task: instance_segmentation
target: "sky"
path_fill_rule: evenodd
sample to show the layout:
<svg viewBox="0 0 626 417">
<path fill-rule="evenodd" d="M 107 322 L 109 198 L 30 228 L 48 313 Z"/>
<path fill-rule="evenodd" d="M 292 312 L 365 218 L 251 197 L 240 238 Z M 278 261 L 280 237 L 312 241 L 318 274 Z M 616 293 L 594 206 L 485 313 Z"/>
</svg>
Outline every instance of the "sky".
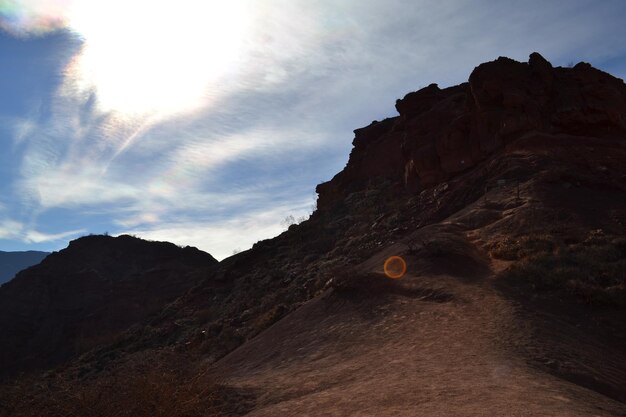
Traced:
<svg viewBox="0 0 626 417">
<path fill-rule="evenodd" d="M 221 259 L 285 230 L 284 218 L 306 216 L 315 208 L 315 185 L 331 178 L 346 165 L 355 129 L 396 114 L 394 100 L 434 82 L 443 87 L 465 82 L 475 66 L 504 55 L 524 62 L 536 50 L 558 67 L 585 61 L 622 79 L 626 78 L 626 3 L 622 0 L 445 0 L 176 0 L 0 0 L 0 250 L 60 250 L 71 240 L 86 234 L 132 234 L 148 239 L 195 246 Z"/>
</svg>

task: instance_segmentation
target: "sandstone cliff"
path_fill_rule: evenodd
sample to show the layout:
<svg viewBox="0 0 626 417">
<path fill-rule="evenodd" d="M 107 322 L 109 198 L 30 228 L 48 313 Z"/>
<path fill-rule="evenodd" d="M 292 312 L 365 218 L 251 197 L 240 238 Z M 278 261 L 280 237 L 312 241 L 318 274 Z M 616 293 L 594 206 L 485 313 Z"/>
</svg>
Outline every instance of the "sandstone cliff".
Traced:
<svg viewBox="0 0 626 417">
<path fill-rule="evenodd" d="M 522 146 L 526 143 L 548 147 L 573 145 L 594 137 L 598 146 L 608 140 L 623 139 L 626 131 L 626 86 L 624 82 L 585 63 L 580 63 L 572 68 L 555 68 L 538 53 L 532 53 L 528 63 L 518 62 L 505 57 L 477 66 L 469 78 L 469 82 L 457 86 L 441 89 L 435 84 L 409 94 L 395 103 L 399 116 L 355 130 L 354 148 L 346 168 L 331 180 L 318 186 L 320 208 L 325 208 L 355 191 L 366 188 L 368 182 L 380 177 L 403 183 L 410 192 L 417 192 L 440 183 L 463 171 L 470 169 L 494 153 L 507 151 L 507 147 Z"/>
</svg>

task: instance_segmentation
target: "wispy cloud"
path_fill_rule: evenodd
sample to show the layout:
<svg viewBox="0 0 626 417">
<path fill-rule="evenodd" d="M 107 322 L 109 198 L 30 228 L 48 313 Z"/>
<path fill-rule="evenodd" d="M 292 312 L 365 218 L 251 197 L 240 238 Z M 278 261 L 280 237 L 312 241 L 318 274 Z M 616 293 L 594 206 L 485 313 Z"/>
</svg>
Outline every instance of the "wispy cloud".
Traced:
<svg viewBox="0 0 626 417">
<path fill-rule="evenodd" d="M 7 120 L 5 119 L 5 123 L 13 129 L 12 136 L 15 146 L 19 145 L 23 142 L 36 131 L 37 126 L 35 122 L 31 119 L 27 118 L 15 118 Z"/>
<path fill-rule="evenodd" d="M 44 233 L 29 227 L 23 223 L 12 220 L 2 220 L 0 223 L 0 239 L 7 239 L 20 241 L 26 243 L 34 243 L 53 242 L 67 239 L 69 237 L 76 237 L 84 233 L 85 229 L 56 233 Z"/>
<path fill-rule="evenodd" d="M 164 222 L 146 227 L 125 230 L 124 233 L 134 234 L 143 238 L 153 240 L 166 240 L 181 245 L 188 245 L 202 248 L 218 259 L 223 259 L 233 254 L 235 250 L 243 250 L 247 249 L 260 240 L 275 236 L 284 231 L 285 227 L 282 223 L 286 216 L 291 215 L 297 218 L 302 216 L 307 217 L 311 210 L 312 198 L 298 201 L 291 201 L 287 204 L 279 205 L 262 211 L 249 210 L 232 217 L 215 221 L 203 220 L 195 220 Z"/>
<path fill-rule="evenodd" d="M 20 233 L 23 228 L 23 224 L 12 220 L 4 220 L 0 222 L 0 239 L 4 239 L 13 238 L 20 235 Z"/>
<path fill-rule="evenodd" d="M 28 230 L 24 232 L 23 239 L 27 242 L 37 243 L 48 242 L 53 242 L 57 241 L 64 240 L 71 237 L 77 237 L 85 233 L 85 229 L 79 229 L 65 232 L 57 233 L 44 233 L 34 230 Z"/>
</svg>

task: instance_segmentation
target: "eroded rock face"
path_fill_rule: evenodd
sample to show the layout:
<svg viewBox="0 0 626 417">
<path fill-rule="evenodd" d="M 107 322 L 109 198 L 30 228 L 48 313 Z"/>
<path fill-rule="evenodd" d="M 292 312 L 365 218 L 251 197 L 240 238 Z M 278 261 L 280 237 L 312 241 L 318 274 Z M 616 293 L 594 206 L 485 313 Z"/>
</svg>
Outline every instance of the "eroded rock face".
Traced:
<svg viewBox="0 0 626 417">
<path fill-rule="evenodd" d="M 572 68 L 555 68 L 538 53 L 532 53 L 527 64 L 502 57 L 479 66 L 469 76 L 469 82 L 442 90 L 435 84 L 409 94 L 396 102 L 397 116 L 355 131 L 354 146 L 347 167 L 330 181 L 319 185 L 317 189 L 319 195 L 318 208 L 325 209 L 352 192 L 365 188 L 372 179 L 383 178 L 402 184 L 412 193 L 436 185 L 456 174 L 475 166 L 487 157 L 497 152 L 506 151 L 508 145 L 525 137 L 536 136 L 548 141 L 553 137 L 562 141 L 564 136 L 597 138 L 605 140 L 626 140 L 626 86 L 622 80 L 594 68 L 586 63 L 580 63 Z"/>
</svg>

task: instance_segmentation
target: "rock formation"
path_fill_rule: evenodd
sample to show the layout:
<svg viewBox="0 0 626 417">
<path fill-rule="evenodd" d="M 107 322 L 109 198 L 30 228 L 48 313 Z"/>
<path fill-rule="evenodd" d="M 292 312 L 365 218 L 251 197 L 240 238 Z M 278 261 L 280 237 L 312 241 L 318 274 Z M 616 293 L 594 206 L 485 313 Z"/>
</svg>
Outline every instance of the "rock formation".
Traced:
<svg viewBox="0 0 626 417">
<path fill-rule="evenodd" d="M 626 132 L 626 87 L 624 82 L 585 63 L 580 63 L 572 68 L 555 68 L 538 53 L 532 53 L 527 64 L 502 57 L 474 68 L 468 83 L 444 89 L 432 84 L 397 101 L 396 106 L 399 116 L 355 130 L 354 148 L 346 168 L 331 180 L 318 186 L 319 208 L 325 208 L 350 193 L 365 187 L 366 183 L 377 177 L 385 177 L 404 184 L 409 191 L 417 192 L 445 181 L 455 175 L 471 168 L 495 153 L 506 151 L 508 145 L 523 146 L 525 142 L 550 146 L 554 144 L 558 146 L 589 137 L 601 139 L 622 139 Z"/>
</svg>

